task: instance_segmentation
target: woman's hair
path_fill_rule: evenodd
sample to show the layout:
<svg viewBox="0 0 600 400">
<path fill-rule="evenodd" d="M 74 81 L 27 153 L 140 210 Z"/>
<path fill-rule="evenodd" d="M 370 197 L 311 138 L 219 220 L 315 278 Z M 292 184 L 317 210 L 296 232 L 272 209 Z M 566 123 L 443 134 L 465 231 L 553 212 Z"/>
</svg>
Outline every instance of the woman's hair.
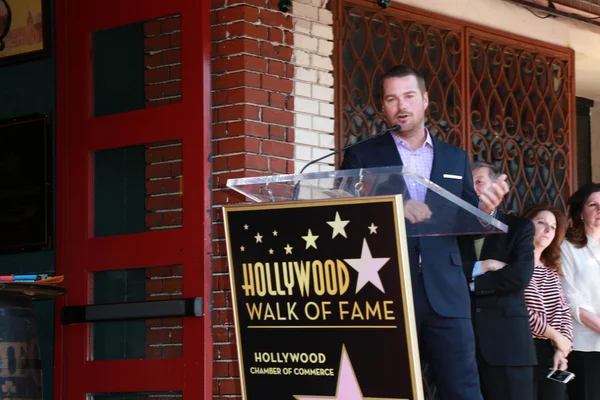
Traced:
<svg viewBox="0 0 600 400">
<path fill-rule="evenodd" d="M 545 211 L 551 212 L 555 216 L 556 222 L 556 227 L 555 236 L 551 243 L 543 250 L 540 259 L 545 266 L 561 275 L 560 253 L 561 254 L 560 246 L 565 236 L 567 222 L 566 217 L 562 210 L 556 207 L 544 204 L 533 204 L 526 209 L 521 216 L 530 220 L 533 220 L 540 212 Z"/>
<path fill-rule="evenodd" d="M 587 246 L 587 238 L 584 223 L 582 217 L 582 213 L 584 206 L 592 194 L 596 192 L 600 192 L 600 184 L 594 183 L 589 183 L 580 187 L 570 198 L 568 202 L 568 212 L 570 224 L 566 234 L 566 239 L 577 248 L 581 248 Z"/>
</svg>

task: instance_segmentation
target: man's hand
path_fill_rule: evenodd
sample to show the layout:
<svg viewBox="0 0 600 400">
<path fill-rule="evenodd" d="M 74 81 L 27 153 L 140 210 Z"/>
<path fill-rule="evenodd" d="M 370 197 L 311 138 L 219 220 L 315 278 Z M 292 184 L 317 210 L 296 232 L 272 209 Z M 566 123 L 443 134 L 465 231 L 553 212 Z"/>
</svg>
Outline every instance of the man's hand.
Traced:
<svg viewBox="0 0 600 400">
<path fill-rule="evenodd" d="M 499 206 L 503 199 L 505 195 L 509 192 L 509 188 L 506 182 L 507 176 L 503 174 L 484 192 L 479 196 L 480 202 L 479 208 L 488 215 L 490 213 Z"/>
<path fill-rule="evenodd" d="M 553 365 L 552 370 L 566 370 L 568 367 L 568 361 L 566 357 L 561 350 L 556 350 L 554 355 L 553 358 Z"/>
<path fill-rule="evenodd" d="M 418 200 L 408 199 L 404 204 L 404 211 L 405 217 L 413 224 L 421 222 L 430 218 L 432 213 L 428 206 L 424 203 L 417 201 Z"/>
<path fill-rule="evenodd" d="M 481 262 L 481 272 L 484 273 L 489 272 L 496 271 L 505 267 L 507 264 L 503 262 L 496 260 L 492 259 L 488 259 Z"/>
</svg>

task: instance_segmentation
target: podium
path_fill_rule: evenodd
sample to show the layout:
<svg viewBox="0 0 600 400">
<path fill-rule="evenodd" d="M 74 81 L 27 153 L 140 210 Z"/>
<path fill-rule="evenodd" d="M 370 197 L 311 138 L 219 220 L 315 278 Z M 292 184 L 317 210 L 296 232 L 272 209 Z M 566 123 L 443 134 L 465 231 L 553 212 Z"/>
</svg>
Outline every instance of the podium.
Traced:
<svg viewBox="0 0 600 400">
<path fill-rule="evenodd" d="M 244 195 L 252 204 L 224 206 L 223 211 L 243 398 L 247 400 L 371 399 L 388 400 L 424 400 L 406 239 L 410 236 L 419 236 L 500 234 L 507 231 L 507 226 L 443 188 L 403 167 L 380 168 L 229 179 L 227 186 Z M 425 204 L 431 211 L 431 218 L 419 223 L 411 223 L 404 218 L 404 210 L 415 205 L 414 195 L 425 192 Z M 462 177 L 450 176 L 445 185 L 451 189 L 462 188 Z"/>
</svg>

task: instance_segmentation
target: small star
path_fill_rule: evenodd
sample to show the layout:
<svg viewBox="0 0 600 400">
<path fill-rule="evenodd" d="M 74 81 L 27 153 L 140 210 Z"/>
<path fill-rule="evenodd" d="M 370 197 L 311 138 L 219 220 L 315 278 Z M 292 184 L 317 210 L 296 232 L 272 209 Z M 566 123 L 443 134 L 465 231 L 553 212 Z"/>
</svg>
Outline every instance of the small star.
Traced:
<svg viewBox="0 0 600 400">
<path fill-rule="evenodd" d="M 273 231 L 273 236 L 278 236 L 278 231 L 274 230 L 276 231 Z"/>
<path fill-rule="evenodd" d="M 262 238 L 264 237 L 259 234 L 261 233 L 257 233 L 257 234 L 254 238 L 256 239 L 256 243 L 260 243 L 258 242 L 262 243 Z"/>
<path fill-rule="evenodd" d="M 306 242 L 306 249 L 310 248 L 308 247 L 313 247 L 316 249 L 317 249 L 316 240 L 319 236 L 314 236 L 311 231 L 309 228 L 307 236 L 302 236 L 302 237 Z"/>
<path fill-rule="evenodd" d="M 241 246 L 240 249 L 243 253 L 245 250 L 245 246 Z"/>
<path fill-rule="evenodd" d="M 377 234 L 377 231 L 378 227 L 373 224 L 375 223 L 373 223 L 367 228 L 370 230 L 370 234 Z"/>
<path fill-rule="evenodd" d="M 351 221 L 347 220 L 341 220 L 339 213 L 340 212 L 336 212 L 335 219 L 334 221 L 328 221 L 327 224 L 331 226 L 333 228 L 332 239 L 336 237 L 339 233 L 340 234 L 346 238 L 347 238 L 347 236 L 345 230 L 345 226 Z"/>
<path fill-rule="evenodd" d="M 270 249 L 268 250 L 270 255 L 273 255 L 274 254 L 274 250 L 272 249 Z"/>
<path fill-rule="evenodd" d="M 243 226 L 244 230 L 248 230 L 249 229 L 249 225 L 246 224 Z"/>
<path fill-rule="evenodd" d="M 284 246 L 285 253 L 286 252 L 285 254 L 292 254 L 292 251 L 293 247 L 291 247 L 288 243 L 285 248 Z"/>
</svg>

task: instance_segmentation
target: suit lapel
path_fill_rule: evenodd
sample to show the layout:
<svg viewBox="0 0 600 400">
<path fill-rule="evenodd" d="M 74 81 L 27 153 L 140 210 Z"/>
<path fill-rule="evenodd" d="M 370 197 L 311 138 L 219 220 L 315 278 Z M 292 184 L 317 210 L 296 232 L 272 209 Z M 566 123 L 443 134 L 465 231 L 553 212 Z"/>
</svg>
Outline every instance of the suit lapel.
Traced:
<svg viewBox="0 0 600 400">
<path fill-rule="evenodd" d="M 431 135 L 432 141 L 434 154 L 433 158 L 432 167 L 429 180 L 441 186 L 442 186 L 442 180 L 444 168 L 442 155 L 441 157 L 440 141 L 435 138 Z M 427 190 L 425 198 L 425 202 L 427 203 L 431 196 L 431 191 Z"/>
<path fill-rule="evenodd" d="M 379 155 L 384 164 L 382 165 L 394 166 L 403 165 L 403 163 L 400 156 L 395 142 L 392 136 L 392 133 L 386 133 L 378 143 L 379 147 Z"/>
</svg>

